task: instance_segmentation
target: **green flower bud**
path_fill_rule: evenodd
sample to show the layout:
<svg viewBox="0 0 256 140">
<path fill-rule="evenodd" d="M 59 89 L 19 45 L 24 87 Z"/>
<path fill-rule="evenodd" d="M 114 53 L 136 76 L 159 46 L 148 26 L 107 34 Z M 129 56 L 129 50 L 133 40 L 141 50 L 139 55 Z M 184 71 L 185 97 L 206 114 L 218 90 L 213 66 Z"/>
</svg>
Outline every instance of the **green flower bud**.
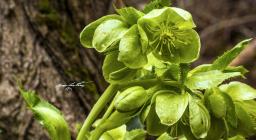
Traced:
<svg viewBox="0 0 256 140">
<path fill-rule="evenodd" d="M 115 108 L 120 112 L 127 112 L 132 111 L 139 108 L 140 107 L 144 104 L 147 98 L 146 99 L 146 94 L 147 94 L 145 89 L 144 88 L 139 86 L 134 86 L 136 87 L 132 87 L 125 90 L 121 93 L 120 94 L 117 98 L 115 102 Z"/>
</svg>

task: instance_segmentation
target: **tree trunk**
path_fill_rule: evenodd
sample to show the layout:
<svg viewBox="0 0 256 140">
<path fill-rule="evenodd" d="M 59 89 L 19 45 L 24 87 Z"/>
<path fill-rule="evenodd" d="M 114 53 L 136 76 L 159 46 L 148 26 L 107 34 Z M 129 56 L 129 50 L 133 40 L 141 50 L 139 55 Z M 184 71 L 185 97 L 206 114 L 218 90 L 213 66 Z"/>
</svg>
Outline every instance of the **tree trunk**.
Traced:
<svg viewBox="0 0 256 140">
<path fill-rule="evenodd" d="M 18 81 L 27 89 L 35 90 L 37 94 L 56 106 L 63 112 L 72 132 L 72 137 L 76 136 L 76 127 L 83 122 L 98 94 L 102 92 L 106 86 L 101 73 L 101 56 L 96 55 L 95 51 L 82 48 L 79 41 L 79 33 L 86 24 L 108 12 L 110 1 L 106 0 L 55 0 L 1 0 L 0 3 L 0 139 L 17 140 L 21 140 L 26 139 L 30 140 L 48 139 L 47 135 L 41 126 L 33 119 L 31 111 L 27 110 L 25 103 L 21 97 L 18 88 Z M 61 84 L 67 84 L 74 81 L 79 82 L 85 81 L 85 88 L 77 87 L 72 89 L 72 91 L 66 91 L 56 85 Z"/>
</svg>

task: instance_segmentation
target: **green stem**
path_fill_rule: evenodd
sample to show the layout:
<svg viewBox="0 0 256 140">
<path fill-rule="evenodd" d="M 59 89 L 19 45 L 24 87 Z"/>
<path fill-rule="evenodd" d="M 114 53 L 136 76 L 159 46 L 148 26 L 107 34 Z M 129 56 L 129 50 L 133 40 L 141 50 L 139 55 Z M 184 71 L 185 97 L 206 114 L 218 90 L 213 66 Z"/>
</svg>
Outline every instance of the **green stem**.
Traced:
<svg viewBox="0 0 256 140">
<path fill-rule="evenodd" d="M 105 121 L 111 114 L 114 108 L 115 99 L 117 99 L 115 98 L 119 95 L 118 92 L 114 98 L 106 111 L 103 116 L 100 122 L 101 123 Z"/>
<path fill-rule="evenodd" d="M 109 86 L 102 95 L 96 103 L 92 109 L 90 113 L 86 119 L 81 129 L 78 134 L 77 139 L 78 140 L 85 140 L 86 138 L 86 134 L 88 134 L 91 126 L 92 124 L 95 120 L 99 114 L 106 105 L 113 97 L 115 94 L 117 90 L 117 85 L 109 85 Z"/>
<path fill-rule="evenodd" d="M 150 87 L 156 85 L 158 85 L 160 83 L 164 83 L 162 84 L 173 86 L 178 86 L 178 88 L 181 84 L 179 82 L 175 81 L 164 80 L 156 79 L 148 79 L 144 80 L 136 80 L 120 84 L 119 84 L 121 88 L 124 87 L 139 86 L 143 86 Z"/>
</svg>

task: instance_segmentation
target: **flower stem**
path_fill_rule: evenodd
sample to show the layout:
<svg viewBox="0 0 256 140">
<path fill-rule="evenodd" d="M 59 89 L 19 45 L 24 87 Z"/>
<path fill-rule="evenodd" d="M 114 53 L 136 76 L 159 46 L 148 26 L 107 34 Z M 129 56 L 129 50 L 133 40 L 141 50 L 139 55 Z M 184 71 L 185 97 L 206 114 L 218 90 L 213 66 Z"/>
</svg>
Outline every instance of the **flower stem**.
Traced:
<svg viewBox="0 0 256 140">
<path fill-rule="evenodd" d="M 102 95 L 96 103 L 92 109 L 90 113 L 86 119 L 83 125 L 78 134 L 77 139 L 78 140 L 85 140 L 86 138 L 86 134 L 88 134 L 91 126 L 92 124 L 95 120 L 99 114 L 106 105 L 114 96 L 117 90 L 118 85 L 109 85 L 109 86 Z"/>
</svg>

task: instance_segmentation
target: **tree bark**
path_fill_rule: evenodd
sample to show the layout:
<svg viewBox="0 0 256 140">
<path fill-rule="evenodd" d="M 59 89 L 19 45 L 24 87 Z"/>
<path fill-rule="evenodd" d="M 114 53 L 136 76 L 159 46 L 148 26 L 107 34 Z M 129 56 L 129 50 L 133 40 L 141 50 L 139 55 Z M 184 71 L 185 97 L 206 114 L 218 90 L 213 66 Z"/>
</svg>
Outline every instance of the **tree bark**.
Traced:
<svg viewBox="0 0 256 140">
<path fill-rule="evenodd" d="M 79 41 L 79 33 L 86 24 L 107 13 L 109 8 L 110 0 L 55 0 L 1 0 L 0 3 L 0 94 L 0 139 L 17 140 L 30 140 L 49 139 L 40 124 L 36 122 L 31 113 L 27 108 L 18 90 L 18 80 L 27 89 L 35 90 L 37 94 L 53 104 L 62 111 L 69 124 L 73 139 L 76 134 L 76 127 L 83 122 L 91 107 L 98 95 L 103 91 L 106 86 L 102 76 L 101 69 L 102 58 L 92 50 L 82 48 Z M 70 93 L 56 86 L 59 84 L 67 84 L 74 81 L 79 82 L 85 81 L 85 88 L 74 88 Z"/>
</svg>

